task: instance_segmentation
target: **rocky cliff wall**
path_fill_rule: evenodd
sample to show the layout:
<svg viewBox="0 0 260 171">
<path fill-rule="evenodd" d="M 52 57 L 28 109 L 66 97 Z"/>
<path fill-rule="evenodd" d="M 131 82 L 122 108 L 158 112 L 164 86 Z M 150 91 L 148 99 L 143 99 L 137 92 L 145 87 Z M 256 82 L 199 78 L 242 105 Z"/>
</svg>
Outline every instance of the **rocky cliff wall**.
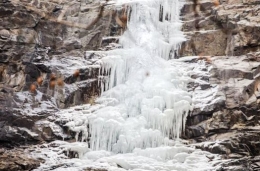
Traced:
<svg viewBox="0 0 260 171">
<path fill-rule="evenodd" d="M 94 103 L 94 99 L 99 95 L 100 89 L 98 82 L 98 77 L 100 64 L 97 62 L 102 55 L 90 51 L 101 51 L 113 48 L 118 41 L 117 36 L 121 34 L 124 27 L 124 21 L 119 20 L 123 9 L 115 9 L 108 5 L 106 1 L 102 2 L 89 0 L 74 1 L 68 0 L 1 0 L 0 3 L 0 129 L 0 142 L 26 143 L 45 140 L 49 141 L 61 137 L 53 132 L 55 125 L 50 125 L 46 119 L 47 117 L 52 115 L 54 111 L 76 105 L 88 103 Z"/>
<path fill-rule="evenodd" d="M 93 104 L 95 99 L 100 94 L 100 88 L 98 84 L 98 77 L 100 64 L 97 61 L 103 56 L 99 53 L 90 51 L 104 51 L 115 47 L 118 41 L 118 37 L 124 29 L 126 21 L 122 20 L 123 8 L 115 8 L 108 5 L 106 1 L 102 2 L 90 0 L 0 0 L 0 164 L 0 170 L 16 171 L 19 170 L 31 170 L 39 166 L 40 160 L 31 159 L 30 156 L 25 155 L 20 152 L 27 148 L 12 149 L 15 145 L 32 144 L 61 139 L 67 140 L 72 138 L 71 133 L 66 134 L 67 136 L 62 135 L 63 130 L 57 123 L 53 123 L 50 119 L 54 113 L 60 109 L 87 103 Z"/>
<path fill-rule="evenodd" d="M 61 123 L 56 123 L 50 118 L 58 109 L 85 103 L 92 103 L 99 91 L 97 80 L 99 65 L 98 60 L 103 55 L 92 52 L 85 53 L 85 51 L 110 49 L 116 46 L 117 37 L 124 28 L 124 23 L 119 21 L 120 10 L 111 9 L 105 2 L 101 4 L 97 2 L 88 0 L 75 1 L 63 0 L 33 0 L 0 0 L 0 123 L 0 141 L 2 146 L 11 148 L 15 143 L 20 144 L 36 143 L 58 139 L 72 140 L 73 132 L 66 132 L 66 136 L 59 134 L 65 130 L 59 130 Z M 260 5 L 258 0 L 243 0 L 197 1 L 187 1 L 182 10 L 183 30 L 187 37 L 187 41 L 183 43 L 179 56 L 196 56 L 187 58 L 186 62 L 195 64 L 191 76 L 193 80 L 189 85 L 190 90 L 193 94 L 194 108 L 188 117 L 184 138 L 188 139 L 199 148 L 222 155 L 226 162 L 223 166 L 223 170 L 259 170 L 259 140 L 259 112 L 260 86 L 259 82 L 260 60 L 259 25 Z M 6 164 L 2 164 L 2 170 L 11 168 L 27 170 L 39 166 L 39 161 L 28 159 L 21 154 L 23 159 L 12 160 Z M 15 152 L 10 151 L 0 151 L 1 156 L 0 161 L 5 161 L 13 158 Z M 199 2 L 196 6 L 193 2 Z M 26 161 L 30 161 L 29 165 Z"/>
<path fill-rule="evenodd" d="M 198 147 L 213 153 L 222 154 L 227 163 L 223 165 L 223 170 L 260 170 L 259 159 L 260 152 L 259 145 L 260 141 L 259 137 L 260 133 L 260 115 L 260 71 L 260 27 L 259 23 L 260 15 L 260 1 L 256 0 L 236 0 L 204 1 L 200 0 L 196 6 L 193 1 L 189 1 L 182 10 L 183 23 L 183 30 L 187 36 L 187 41 L 183 43 L 180 55 L 185 56 L 190 55 L 199 57 L 188 62 L 202 61 L 206 64 L 201 65 L 200 71 L 190 76 L 195 80 L 190 84 L 190 88 L 194 95 L 194 109 L 191 113 L 187 121 L 186 138 L 199 143 Z"/>
</svg>

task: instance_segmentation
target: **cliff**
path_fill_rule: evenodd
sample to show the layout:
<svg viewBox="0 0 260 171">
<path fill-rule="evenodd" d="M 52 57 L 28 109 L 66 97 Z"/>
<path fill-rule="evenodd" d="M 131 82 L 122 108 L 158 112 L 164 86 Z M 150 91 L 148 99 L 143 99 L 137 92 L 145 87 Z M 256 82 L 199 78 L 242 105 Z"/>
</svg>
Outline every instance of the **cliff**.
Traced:
<svg viewBox="0 0 260 171">
<path fill-rule="evenodd" d="M 106 50 L 113 48 L 113 43 L 118 41 L 117 37 L 123 29 L 115 20 L 121 15 L 120 10 L 106 6 L 106 2 L 102 3 L 86 0 L 79 1 L 63 0 L 1 0 L 0 3 L 0 142 L 0 146 L 4 148 L 0 158 L 1 163 L 0 170 L 30 170 L 40 165 L 32 159 L 28 159 L 21 154 L 18 158 L 14 157 L 13 153 L 20 154 L 20 150 L 13 152 L 11 149 L 15 146 L 30 144 L 37 144 L 63 138 L 60 134 L 60 127 L 54 123 L 50 122 L 48 118 L 61 109 L 76 105 L 88 103 L 93 103 L 95 98 L 99 95 L 100 91 L 97 78 L 100 65 L 96 62 L 101 56 L 95 53 L 86 53 L 86 51 Z"/>
<path fill-rule="evenodd" d="M 0 170 L 30 170 L 39 166 L 40 161 L 22 154 L 23 149 L 32 150 L 27 146 L 20 145 L 40 144 L 44 142 L 50 142 L 57 140 L 75 141 L 75 132 L 66 127 L 63 120 L 55 120 L 55 113 L 63 109 L 82 104 L 94 104 L 95 98 L 100 95 L 100 87 L 98 83 L 98 79 L 100 64 L 98 60 L 104 56 L 98 51 L 105 51 L 118 47 L 118 36 L 123 33 L 125 26 L 123 15 L 124 7 L 111 7 L 108 2 L 99 2 L 88 0 L 77 1 L 73 0 L 0 0 L 0 143 L 3 150 L 0 150 Z M 186 124 L 186 130 L 182 137 L 192 143 L 198 148 L 217 154 L 221 154 L 223 163 L 222 170 L 260 170 L 260 124 L 259 120 L 260 106 L 260 6 L 259 0 L 226 0 L 212 1 L 208 0 L 194 1 L 189 0 L 185 3 L 181 11 L 181 18 L 183 22 L 182 30 L 188 39 L 182 44 L 178 57 L 191 67 L 189 89 L 193 96 L 194 110 L 189 114 Z M 76 108 L 72 110 L 82 110 Z"/>
<path fill-rule="evenodd" d="M 211 1 L 201 1 L 196 7 L 198 13 L 194 12 L 194 5 L 191 1 L 184 6 L 182 10 L 183 23 L 183 30 L 189 39 L 184 42 L 180 53 L 183 57 L 188 55 L 197 56 L 200 58 L 189 62 L 199 61 L 204 60 L 205 64 L 201 66 L 200 71 L 193 75 L 194 81 L 190 86 L 191 91 L 194 91 L 194 109 L 191 113 L 187 121 L 186 138 L 191 139 L 196 142 L 200 142 L 197 147 L 215 153 L 222 154 L 223 158 L 227 159 L 227 163 L 223 165 L 223 170 L 260 170 L 259 159 L 259 138 L 260 86 L 259 78 L 260 56 L 260 34 L 259 15 L 260 3 L 256 0 L 246 0 L 242 1 L 230 0 L 227 1 L 219 1 L 219 3 Z"/>
</svg>

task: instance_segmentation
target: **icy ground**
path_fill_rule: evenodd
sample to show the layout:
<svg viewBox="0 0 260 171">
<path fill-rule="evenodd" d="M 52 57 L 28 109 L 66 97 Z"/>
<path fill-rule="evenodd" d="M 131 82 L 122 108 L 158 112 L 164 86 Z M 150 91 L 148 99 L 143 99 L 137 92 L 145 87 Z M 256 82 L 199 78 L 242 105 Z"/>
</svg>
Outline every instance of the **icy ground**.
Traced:
<svg viewBox="0 0 260 171">
<path fill-rule="evenodd" d="M 132 2 L 128 0 L 126 12 L 130 19 L 127 24 L 127 29 L 121 37 L 120 42 L 123 48 L 104 52 L 105 56 L 96 63 L 101 66 L 99 84 L 101 85 L 102 93 L 93 106 L 88 105 L 78 106 L 57 112 L 53 118 L 55 122 L 62 123 L 71 131 L 75 133 L 76 142 L 57 141 L 40 147 L 34 152 L 34 156 L 40 157 L 46 160 L 37 170 L 60 170 L 79 171 L 92 169 L 118 171 L 126 170 L 145 171 L 200 171 L 213 170 L 218 157 L 206 152 L 201 151 L 185 144 L 179 137 L 184 129 L 187 115 L 194 108 L 192 96 L 187 89 L 187 84 L 190 80 L 190 66 L 179 60 L 174 59 L 180 45 L 185 38 L 180 30 L 181 24 L 179 17 L 181 2 L 169 0 L 145 0 Z"/>
<path fill-rule="evenodd" d="M 92 151 L 87 148 L 88 144 L 80 142 L 70 143 L 63 141 L 56 141 L 40 148 L 34 149 L 34 157 L 40 157 L 45 159 L 46 161 L 42 166 L 34 171 L 47 171 L 51 170 L 60 171 L 81 171 L 91 169 L 95 171 L 123 171 L 127 170 L 138 171 L 208 171 L 217 169 L 212 166 L 219 163 L 216 157 L 208 152 L 197 150 L 196 151 L 193 147 L 189 147 L 180 143 L 178 143 L 173 146 L 167 146 L 154 148 L 140 149 L 135 149 L 132 153 L 120 154 L 115 154 L 111 152 L 103 150 L 97 151 Z M 69 149 L 80 152 L 79 158 L 69 158 L 65 155 L 67 150 Z"/>
</svg>

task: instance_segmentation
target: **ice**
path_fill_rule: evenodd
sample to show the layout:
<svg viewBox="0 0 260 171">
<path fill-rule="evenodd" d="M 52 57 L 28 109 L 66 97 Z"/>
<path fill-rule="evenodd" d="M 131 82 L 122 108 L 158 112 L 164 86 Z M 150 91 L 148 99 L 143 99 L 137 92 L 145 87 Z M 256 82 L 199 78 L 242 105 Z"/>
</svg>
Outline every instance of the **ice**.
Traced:
<svg viewBox="0 0 260 171">
<path fill-rule="evenodd" d="M 129 48 L 137 46 L 145 50 L 152 55 L 158 55 L 165 59 L 174 58 L 174 53 L 177 53 L 180 44 L 185 38 L 183 34 L 180 30 L 181 26 L 181 23 L 179 19 L 179 14 L 180 8 L 179 1 L 161 0 L 146 0 L 142 1 L 118 1 L 119 4 L 126 3 L 129 8 L 132 12 L 129 12 L 130 17 L 130 21 L 128 23 L 128 29 L 120 39 L 120 41 L 125 48 Z"/>
<path fill-rule="evenodd" d="M 66 142 L 60 142 L 58 141 L 51 144 L 40 153 L 35 152 L 33 155 L 36 157 L 40 157 L 46 160 L 47 162 L 34 171 L 51 170 L 49 169 L 57 171 L 62 170 L 76 170 L 74 171 L 86 170 L 88 168 L 100 170 L 117 171 L 124 171 L 128 170 L 133 171 L 197 171 L 206 171 L 215 170 L 215 168 L 210 164 L 208 156 L 214 159 L 213 155 L 207 152 L 201 151 L 194 148 L 179 144 L 172 147 L 169 146 L 153 148 L 141 149 L 136 149 L 131 153 L 126 153 L 114 154 L 114 153 L 102 150 L 100 151 L 92 151 L 88 148 L 84 148 L 84 144 L 82 145 L 74 143 L 70 144 Z M 80 158 L 66 158 L 61 151 L 73 150 L 81 152 Z M 60 167 L 55 169 L 58 164 Z"/>
<path fill-rule="evenodd" d="M 30 130 L 24 127 L 19 127 L 18 129 L 25 132 L 31 136 L 32 137 L 38 137 L 38 134 L 34 132 L 33 132 Z"/>
<path fill-rule="evenodd" d="M 126 30 L 119 40 L 123 48 L 104 52 L 104 57 L 96 62 L 101 66 L 99 72 L 99 84 L 101 88 L 101 95 L 96 101 L 97 104 L 92 106 L 88 105 L 79 106 L 58 112 L 55 116 L 58 122 L 66 123 L 65 126 L 75 133 L 75 137 L 78 142 L 72 144 L 66 143 L 57 147 L 78 153 L 79 159 L 70 159 L 66 158 L 62 159 L 62 163 L 73 163 L 69 167 L 80 170 L 87 167 L 96 168 L 104 168 L 108 170 L 119 171 L 125 170 L 142 171 L 171 171 L 176 170 L 180 171 L 201 170 L 211 170 L 213 169 L 206 155 L 209 153 L 199 151 L 192 147 L 187 146 L 180 143 L 180 137 L 185 127 L 185 123 L 189 112 L 193 107 L 192 95 L 187 90 L 187 83 L 190 81 L 189 72 L 190 67 L 184 64 L 182 60 L 176 60 L 175 58 L 181 43 L 185 38 L 181 30 L 181 23 L 179 17 L 181 2 L 177 0 L 123 0 L 118 0 L 110 4 L 127 7 L 127 11 L 129 19 Z M 48 168 L 46 164 L 41 167 Z"/>
</svg>

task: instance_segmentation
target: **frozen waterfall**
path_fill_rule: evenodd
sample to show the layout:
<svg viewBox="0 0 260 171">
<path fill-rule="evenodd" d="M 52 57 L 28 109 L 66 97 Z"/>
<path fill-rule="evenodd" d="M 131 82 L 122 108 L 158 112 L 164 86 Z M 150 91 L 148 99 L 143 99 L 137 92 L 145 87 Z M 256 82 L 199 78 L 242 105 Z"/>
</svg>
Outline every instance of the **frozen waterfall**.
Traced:
<svg viewBox="0 0 260 171">
<path fill-rule="evenodd" d="M 59 115 L 61 121 L 66 120 L 66 125 L 73 131 L 77 133 L 75 138 L 79 141 L 74 143 L 69 143 L 62 141 L 56 142 L 59 146 L 68 150 L 76 151 L 79 155 L 79 159 L 59 159 L 59 162 L 72 163 L 71 170 L 79 170 L 88 167 L 106 169 L 112 171 L 123 171 L 127 170 L 142 171 L 188 171 L 211 170 L 212 166 L 208 163 L 209 159 L 205 156 L 210 154 L 182 144 L 179 139 L 184 129 L 187 115 L 192 108 L 192 101 L 191 94 L 187 91 L 186 86 L 189 80 L 189 76 L 185 73 L 187 65 L 174 59 L 182 42 L 186 39 L 180 30 L 181 26 L 179 15 L 181 4 L 181 0 L 117 0 L 115 3 L 118 8 L 123 6 L 127 9 L 128 19 L 127 28 L 119 40 L 122 48 L 105 52 L 105 57 L 100 60 L 101 67 L 100 70 L 99 82 L 102 92 L 101 96 L 96 100 L 96 104 L 92 106 L 88 105 L 79 106 L 61 111 Z M 46 168 L 58 161 L 47 160 L 47 164 L 41 167 Z M 49 148 L 46 152 L 46 156 L 50 155 Z M 81 112 L 75 109 L 82 108 Z"/>
<path fill-rule="evenodd" d="M 178 139 L 185 124 L 186 117 L 191 107 L 191 99 L 190 95 L 186 90 L 186 83 L 185 79 L 181 78 L 183 75 L 178 68 L 170 64 L 167 60 L 173 58 L 181 42 L 185 39 L 180 29 L 181 24 L 179 20 L 179 1 L 165 0 L 146 0 L 148 1 L 130 2 L 126 4 L 128 10 L 129 20 L 127 24 L 127 29 L 120 39 L 120 42 L 123 48 L 107 52 L 107 56 L 101 60 L 102 66 L 100 72 L 101 78 L 100 82 L 103 92 L 98 102 L 105 103 L 107 106 L 102 109 L 97 111 L 89 118 L 90 131 L 90 148 L 94 150 L 106 150 L 118 153 L 124 153 L 131 152 L 136 148 L 143 148 L 156 147 L 169 144 L 171 139 L 176 138 Z"/>
</svg>

